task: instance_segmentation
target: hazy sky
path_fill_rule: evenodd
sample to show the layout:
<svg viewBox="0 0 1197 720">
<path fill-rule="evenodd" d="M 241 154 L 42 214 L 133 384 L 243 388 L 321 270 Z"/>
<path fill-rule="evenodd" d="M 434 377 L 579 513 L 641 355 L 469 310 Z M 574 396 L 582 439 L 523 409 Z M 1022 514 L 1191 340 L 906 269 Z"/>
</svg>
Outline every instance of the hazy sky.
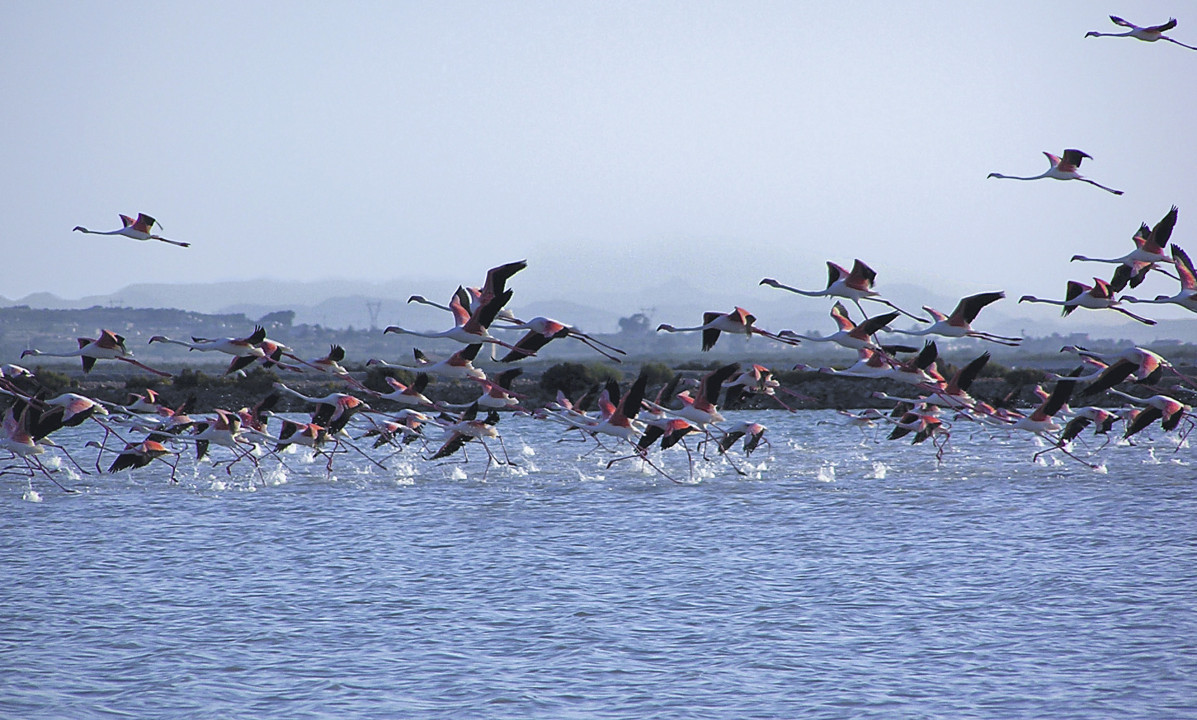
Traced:
<svg viewBox="0 0 1197 720">
<path fill-rule="evenodd" d="M 518 285 L 524 303 L 574 289 L 584 298 L 682 277 L 744 293 L 744 304 L 775 291 L 756 285 L 766 275 L 800 287 L 822 287 L 825 261 L 863 258 L 879 271 L 879 283 L 921 283 L 953 295 L 995 289 L 1061 298 L 1066 280 L 1109 274 L 1109 267 L 1068 264 L 1071 254 L 1122 255 L 1140 221 L 1156 222 L 1174 203 L 1182 209 L 1174 241 L 1197 252 L 1197 53 L 1169 44 L 1084 36 L 1087 30 L 1115 31 L 1109 12 L 1146 25 L 1181 16 L 1173 37 L 1197 45 L 1197 11 L 1182 3 L 1006 2 L 983 3 L 605 2 L 144 3 L 8 2 L 0 12 L 0 150 L 6 173 L 0 200 L 4 221 L 0 295 L 13 298 L 42 289 L 73 298 L 143 281 L 435 277 L 476 285 L 487 266 L 524 257 L 531 263 Z M 1066 146 L 1091 153 L 1081 172 L 1126 192 L 1120 198 L 1079 182 L 986 180 L 989 171 L 1036 176 Z M 194 243 L 190 249 L 72 233 L 73 225 L 114 230 L 120 213 L 156 215 L 166 236 Z M 1141 293 L 1172 292 L 1175 284 L 1160 278 Z"/>
</svg>

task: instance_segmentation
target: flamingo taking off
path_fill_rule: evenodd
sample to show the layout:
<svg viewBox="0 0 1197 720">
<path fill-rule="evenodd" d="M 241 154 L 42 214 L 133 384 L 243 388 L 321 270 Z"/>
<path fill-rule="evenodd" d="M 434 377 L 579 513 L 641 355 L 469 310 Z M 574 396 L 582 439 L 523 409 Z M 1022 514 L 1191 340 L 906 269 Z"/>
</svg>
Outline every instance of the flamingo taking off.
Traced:
<svg viewBox="0 0 1197 720">
<path fill-rule="evenodd" d="M 1162 34 L 1176 27 L 1178 21 L 1172 17 L 1165 23 L 1153 26 L 1141 27 L 1133 24 L 1119 17 L 1111 15 L 1110 19 L 1114 24 L 1129 29 L 1125 32 L 1119 33 L 1104 33 L 1093 31 L 1086 33 L 1085 37 L 1129 37 L 1146 42 L 1155 42 L 1159 40 L 1164 40 L 1192 50 L 1197 50 L 1197 47 L 1187 45 Z"/>
<path fill-rule="evenodd" d="M 143 213 L 139 213 L 136 219 L 130 217 L 123 214 L 119 216 L 123 224 L 121 229 L 110 231 L 93 231 L 81 226 L 75 226 L 73 230 L 89 234 L 108 235 L 120 235 L 141 241 L 155 240 L 182 247 L 189 247 L 190 243 L 171 240 L 152 233 L 152 229 L 157 222 L 154 218 Z"/>
<path fill-rule="evenodd" d="M 1010 176 L 994 172 L 989 174 L 988 178 L 1024 180 L 1036 180 L 1046 178 L 1061 180 L 1079 180 L 1090 184 L 1117 195 L 1122 195 L 1124 191 L 1112 189 L 1080 175 L 1077 171 L 1083 159 L 1092 157 L 1081 150 L 1073 149 L 1065 149 L 1062 158 L 1050 153 L 1044 152 L 1050 163 L 1050 168 L 1040 175 L 1030 177 Z"/>
</svg>

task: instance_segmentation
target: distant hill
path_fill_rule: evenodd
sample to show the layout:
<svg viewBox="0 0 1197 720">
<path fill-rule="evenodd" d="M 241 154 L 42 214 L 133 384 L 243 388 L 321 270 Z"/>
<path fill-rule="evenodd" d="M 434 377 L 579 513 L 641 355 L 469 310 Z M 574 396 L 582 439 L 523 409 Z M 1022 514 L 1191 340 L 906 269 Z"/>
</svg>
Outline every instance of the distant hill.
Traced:
<svg viewBox="0 0 1197 720">
<path fill-rule="evenodd" d="M 445 329 L 448 317 L 442 311 L 406 301 L 411 294 L 420 293 L 437 302 L 447 302 L 456 284 L 442 278 L 400 278 L 382 284 L 344 280 L 293 282 L 267 279 L 203 284 L 134 284 L 111 293 L 66 300 L 49 293 L 35 293 L 16 300 L 0 299 L 0 306 L 26 305 L 32 308 L 61 309 L 100 307 L 171 308 L 213 314 L 243 314 L 252 319 L 281 310 L 295 311 L 295 323 L 338 329 L 366 329 L 396 324 L 413 329 Z M 703 311 L 729 311 L 736 306 L 746 307 L 757 316 L 759 326 L 771 330 L 790 329 L 807 334 L 829 334 L 837 329 L 828 315 L 832 300 L 802 297 L 771 288 L 730 289 L 719 286 L 701 287 L 684 278 L 667 278 L 652 286 L 613 288 L 610 292 L 574 297 L 539 297 L 534 288 L 513 284 L 516 294 L 510 308 L 520 317 L 549 316 L 596 333 L 617 333 L 620 319 L 639 313 L 648 316 L 653 326 L 663 321 L 680 326 L 700 324 Z M 1153 327 L 1134 322 L 1114 313 L 1079 310 L 1066 319 L 1044 308 L 1017 304 L 1016 298 L 1008 298 L 985 309 L 976 324 L 998 334 L 1039 336 L 1078 333 L 1145 343 L 1169 339 L 1197 343 L 1197 321 L 1181 310 L 1151 308 L 1153 315 L 1163 318 Z M 958 300 L 915 285 L 893 284 L 885 286 L 886 298 L 919 315 L 924 304 L 949 313 Z M 904 330 L 917 327 L 913 321 L 903 317 L 893 325 Z M 865 308 L 876 314 L 885 308 L 868 302 Z M 846 302 L 852 316 L 859 317 L 856 307 Z"/>
</svg>

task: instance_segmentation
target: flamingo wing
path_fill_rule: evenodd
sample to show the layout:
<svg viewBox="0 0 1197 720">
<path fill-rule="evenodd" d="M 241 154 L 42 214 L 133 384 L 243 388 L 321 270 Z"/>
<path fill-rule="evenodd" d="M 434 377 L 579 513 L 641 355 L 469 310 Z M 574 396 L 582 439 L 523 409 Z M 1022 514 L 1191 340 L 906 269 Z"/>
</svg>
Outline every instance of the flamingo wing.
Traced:
<svg viewBox="0 0 1197 720">
<path fill-rule="evenodd" d="M 951 320 L 962 320 L 970 324 L 985 306 L 1005 297 L 1005 293 L 1001 291 L 976 294 L 962 299 L 957 306 L 951 316 Z"/>
<path fill-rule="evenodd" d="M 1178 208 L 1174 205 L 1170 210 L 1152 229 L 1146 240 L 1145 245 L 1152 246 L 1160 252 L 1167 244 L 1170 238 L 1177 220 Z"/>
<path fill-rule="evenodd" d="M 1177 271 L 1182 287 L 1186 290 L 1193 290 L 1197 289 L 1197 272 L 1195 272 L 1193 264 L 1186 252 L 1174 244 L 1172 247 L 1172 255 L 1175 261 Z"/>
</svg>

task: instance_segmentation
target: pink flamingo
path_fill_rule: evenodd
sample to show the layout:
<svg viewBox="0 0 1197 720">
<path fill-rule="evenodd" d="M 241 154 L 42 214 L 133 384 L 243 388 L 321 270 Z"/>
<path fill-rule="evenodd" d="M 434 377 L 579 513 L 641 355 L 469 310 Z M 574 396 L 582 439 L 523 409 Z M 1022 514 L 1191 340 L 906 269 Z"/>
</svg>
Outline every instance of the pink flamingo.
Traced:
<svg viewBox="0 0 1197 720">
<path fill-rule="evenodd" d="M 1191 50 L 1197 50 L 1197 47 L 1187 45 L 1162 34 L 1176 27 L 1178 21 L 1174 18 L 1170 18 L 1167 22 L 1158 25 L 1142 27 L 1133 24 L 1119 17 L 1111 15 L 1110 19 L 1114 24 L 1129 29 L 1124 33 L 1104 33 L 1093 31 L 1086 33 L 1085 37 L 1129 37 L 1146 42 L 1155 42 L 1159 40 L 1167 41 Z"/>
<path fill-rule="evenodd" d="M 988 178 L 1024 180 L 1036 180 L 1046 178 L 1061 180 L 1078 180 L 1090 184 L 1117 195 L 1122 195 L 1123 191 L 1110 188 L 1100 184 L 1079 174 L 1077 170 L 1084 158 L 1093 159 L 1090 155 L 1076 149 L 1066 149 L 1061 157 L 1045 152 L 1050 164 L 1049 169 L 1039 175 L 1030 177 L 1010 176 L 994 172 L 989 174 Z"/>
<path fill-rule="evenodd" d="M 152 229 L 157 222 L 154 218 L 140 212 L 136 219 L 123 215 L 119 215 L 123 224 L 123 228 L 112 231 L 93 231 L 81 226 L 76 226 L 73 230 L 89 234 L 110 235 L 120 235 L 141 241 L 155 240 L 182 247 L 189 247 L 190 243 L 175 241 L 153 234 Z"/>
<path fill-rule="evenodd" d="M 134 359 L 131 352 L 127 349 L 124 337 L 107 330 L 101 330 L 99 337 L 95 339 L 77 338 L 78 348 L 74 352 L 50 353 L 34 349 L 26 349 L 20 357 L 33 356 L 60 357 L 81 357 L 84 373 L 89 373 L 97 360 L 110 359 L 122 361 L 163 377 L 171 377 L 169 373 L 152 368 Z"/>
</svg>

